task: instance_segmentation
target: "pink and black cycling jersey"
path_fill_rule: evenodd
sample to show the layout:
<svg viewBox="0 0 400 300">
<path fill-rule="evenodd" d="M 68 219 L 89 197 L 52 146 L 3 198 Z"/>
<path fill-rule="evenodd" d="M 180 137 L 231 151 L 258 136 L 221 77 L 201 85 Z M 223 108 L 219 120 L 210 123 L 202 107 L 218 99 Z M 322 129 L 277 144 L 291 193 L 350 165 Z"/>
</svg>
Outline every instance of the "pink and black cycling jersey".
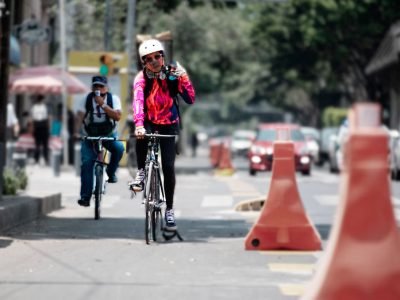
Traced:
<svg viewBox="0 0 400 300">
<path fill-rule="evenodd" d="M 143 70 L 136 75 L 133 84 L 133 104 L 134 121 L 136 126 L 143 126 L 145 120 L 155 124 L 165 125 L 172 124 L 179 122 L 178 109 L 174 102 L 174 100 L 170 94 L 167 79 L 163 80 L 155 78 L 151 79 L 146 79 Z M 177 77 L 178 83 L 178 92 L 184 101 L 189 104 L 193 104 L 195 100 L 195 93 L 194 88 L 187 74 Z M 153 81 L 151 89 L 148 93 L 147 99 L 145 99 L 145 89 L 146 81 L 149 82 Z"/>
</svg>

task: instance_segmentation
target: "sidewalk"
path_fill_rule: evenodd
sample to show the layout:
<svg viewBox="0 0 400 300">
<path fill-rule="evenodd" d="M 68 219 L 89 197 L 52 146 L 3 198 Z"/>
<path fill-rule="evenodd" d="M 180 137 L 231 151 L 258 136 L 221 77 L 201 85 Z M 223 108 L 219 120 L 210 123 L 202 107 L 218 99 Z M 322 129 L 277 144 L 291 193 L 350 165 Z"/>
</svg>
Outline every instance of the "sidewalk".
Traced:
<svg viewBox="0 0 400 300">
<path fill-rule="evenodd" d="M 72 195 L 79 197 L 80 177 L 76 175 L 76 171 L 73 166 L 61 167 L 61 171 L 58 177 L 54 176 L 53 168 L 47 166 L 29 165 L 25 168 L 28 176 L 28 186 L 26 190 L 15 196 L 3 196 L 3 200 L 0 201 L 0 233 L 4 232 L 16 226 L 32 221 L 53 211 L 61 208 L 62 200 L 63 197 L 68 197 Z M 176 157 L 176 174 L 189 174 L 199 172 L 207 172 L 212 170 L 208 158 L 208 149 L 203 148 L 199 148 L 196 158 L 181 154 Z"/>
</svg>

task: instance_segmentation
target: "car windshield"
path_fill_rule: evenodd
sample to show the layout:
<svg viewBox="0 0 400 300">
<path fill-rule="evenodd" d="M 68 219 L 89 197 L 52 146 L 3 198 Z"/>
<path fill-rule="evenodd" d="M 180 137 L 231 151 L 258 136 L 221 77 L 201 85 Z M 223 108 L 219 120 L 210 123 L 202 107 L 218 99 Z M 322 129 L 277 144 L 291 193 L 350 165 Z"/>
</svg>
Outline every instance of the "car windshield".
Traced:
<svg viewBox="0 0 400 300">
<path fill-rule="evenodd" d="M 262 141 L 268 141 L 272 142 L 276 140 L 277 138 L 277 133 L 276 129 L 261 129 L 260 131 L 259 129 L 257 136 L 257 140 Z M 299 131 L 301 130 L 293 129 L 291 131 L 291 140 L 294 141 L 303 141 L 305 140 L 304 135 Z"/>
</svg>

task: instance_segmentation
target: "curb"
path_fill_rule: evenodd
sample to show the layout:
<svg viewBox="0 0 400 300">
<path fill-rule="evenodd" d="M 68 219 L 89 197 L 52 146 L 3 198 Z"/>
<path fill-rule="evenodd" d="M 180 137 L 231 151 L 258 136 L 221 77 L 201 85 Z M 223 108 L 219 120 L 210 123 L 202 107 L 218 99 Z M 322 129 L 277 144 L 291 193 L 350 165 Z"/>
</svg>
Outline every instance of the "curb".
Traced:
<svg viewBox="0 0 400 300">
<path fill-rule="evenodd" d="M 4 232 L 19 225 L 32 221 L 53 211 L 61 208 L 61 192 L 56 194 L 41 197 L 25 196 L 3 196 L 3 199 L 0 203 L 0 232 Z"/>
</svg>

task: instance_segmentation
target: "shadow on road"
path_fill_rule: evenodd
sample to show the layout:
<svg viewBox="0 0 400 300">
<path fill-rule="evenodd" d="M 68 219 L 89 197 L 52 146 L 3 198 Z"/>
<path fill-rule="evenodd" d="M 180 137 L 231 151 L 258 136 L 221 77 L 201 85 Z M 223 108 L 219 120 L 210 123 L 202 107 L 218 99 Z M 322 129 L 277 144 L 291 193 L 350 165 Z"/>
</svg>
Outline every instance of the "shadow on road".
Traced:
<svg viewBox="0 0 400 300">
<path fill-rule="evenodd" d="M 31 223 L 17 227 L 3 235 L 14 238 L 27 240 L 48 239 L 123 239 L 144 240 L 144 220 L 141 218 L 103 218 L 99 220 L 76 218 L 63 218 L 45 217 Z M 212 239 L 217 238 L 244 238 L 249 231 L 252 225 L 244 220 L 240 219 L 224 220 L 194 219 L 178 219 L 179 232 L 185 242 L 198 243 L 208 242 Z M 323 240 L 327 240 L 330 232 L 331 226 L 327 224 L 318 224 L 316 227 Z M 0 239 L 0 248 L 9 246 L 13 240 L 4 239 Z M 172 241 L 179 241 L 176 238 Z"/>
<path fill-rule="evenodd" d="M 103 218 L 99 220 L 76 218 L 63 218 L 45 217 L 31 223 L 17 227 L 5 233 L 5 236 L 21 239 L 31 240 L 40 239 L 125 239 L 144 240 L 144 220 L 141 218 Z M 179 232 L 185 242 L 206 242 L 210 239 L 217 238 L 240 238 L 245 237 L 249 230 L 251 225 L 243 220 L 219 220 L 197 219 L 178 219 Z"/>
<path fill-rule="evenodd" d="M 8 239 L 1 239 L 0 237 L 0 248 L 5 248 L 11 245 L 13 241 L 14 240 Z"/>
</svg>

